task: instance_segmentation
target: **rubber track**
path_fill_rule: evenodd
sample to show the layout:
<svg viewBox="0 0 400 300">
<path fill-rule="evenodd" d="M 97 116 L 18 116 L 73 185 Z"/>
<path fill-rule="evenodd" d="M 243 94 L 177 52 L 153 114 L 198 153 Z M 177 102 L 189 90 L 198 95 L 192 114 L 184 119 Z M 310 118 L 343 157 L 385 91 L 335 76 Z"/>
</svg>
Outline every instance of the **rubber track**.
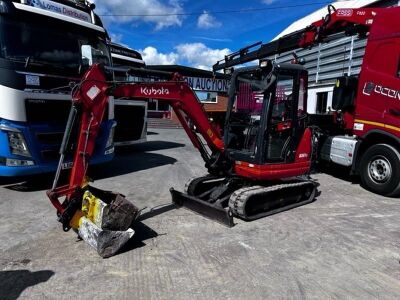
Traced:
<svg viewBox="0 0 400 300">
<path fill-rule="evenodd" d="M 244 219 L 251 219 L 245 213 L 245 207 L 247 203 L 251 196 L 256 195 L 262 193 L 267 193 L 294 187 L 299 187 L 309 185 L 313 181 L 303 181 L 305 182 L 300 182 L 276 185 L 268 187 L 260 186 L 253 186 L 240 189 L 234 192 L 231 196 L 229 202 L 229 207 L 235 216 Z M 268 212 L 265 213 L 268 214 Z"/>
</svg>

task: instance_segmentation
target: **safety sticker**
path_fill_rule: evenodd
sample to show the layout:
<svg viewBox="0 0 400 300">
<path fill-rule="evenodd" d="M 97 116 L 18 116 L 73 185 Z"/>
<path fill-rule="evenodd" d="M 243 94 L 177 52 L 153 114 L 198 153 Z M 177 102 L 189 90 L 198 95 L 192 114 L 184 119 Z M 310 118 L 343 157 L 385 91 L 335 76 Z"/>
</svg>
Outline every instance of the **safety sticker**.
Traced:
<svg viewBox="0 0 400 300">
<path fill-rule="evenodd" d="M 95 85 L 91 87 L 86 94 L 87 94 L 87 95 L 92 101 L 99 95 L 100 91 L 100 89 Z"/>
<path fill-rule="evenodd" d="M 354 128 L 353 126 L 354 130 L 356 130 L 360 131 L 364 130 L 364 124 L 360 123 L 354 123 Z"/>
</svg>

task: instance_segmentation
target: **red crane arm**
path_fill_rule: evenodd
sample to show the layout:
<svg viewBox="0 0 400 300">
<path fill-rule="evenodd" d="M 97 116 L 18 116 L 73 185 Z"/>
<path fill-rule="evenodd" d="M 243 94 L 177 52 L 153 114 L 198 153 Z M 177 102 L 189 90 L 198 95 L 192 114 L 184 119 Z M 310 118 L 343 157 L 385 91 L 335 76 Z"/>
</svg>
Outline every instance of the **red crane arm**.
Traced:
<svg viewBox="0 0 400 300">
<path fill-rule="evenodd" d="M 332 6 L 329 6 L 329 13 L 323 18 L 298 31 L 288 34 L 270 42 L 263 44 L 260 42 L 244 48 L 226 56 L 224 60 L 218 62 L 213 66 L 213 70 L 217 71 L 259 59 L 262 59 L 286 52 L 293 51 L 302 48 L 311 47 L 319 43 L 328 42 L 329 40 L 338 38 L 337 34 L 344 33 L 348 35 L 364 34 L 369 31 L 374 21 L 375 16 L 395 8 L 370 8 L 348 9 L 336 9 Z M 256 47 L 257 49 L 251 50 Z"/>
<path fill-rule="evenodd" d="M 344 32 L 348 35 L 352 35 L 367 32 L 372 25 L 375 17 L 379 12 L 383 10 L 382 8 L 362 8 L 354 9 L 350 8 L 337 9 L 333 12 L 329 11 L 329 14 L 324 18 L 311 24 L 311 25 L 307 27 L 298 42 L 298 48 L 304 48 L 312 46 L 320 42 L 326 42 L 330 35 L 332 35 Z"/>
</svg>

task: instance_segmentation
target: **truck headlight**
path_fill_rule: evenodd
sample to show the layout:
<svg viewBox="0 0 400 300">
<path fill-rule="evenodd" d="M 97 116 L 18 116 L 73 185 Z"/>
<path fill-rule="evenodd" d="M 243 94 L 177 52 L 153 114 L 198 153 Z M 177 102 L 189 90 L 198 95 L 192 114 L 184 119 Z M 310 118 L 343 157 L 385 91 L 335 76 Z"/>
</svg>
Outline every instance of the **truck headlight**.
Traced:
<svg viewBox="0 0 400 300">
<path fill-rule="evenodd" d="M 11 153 L 15 155 L 19 155 L 28 157 L 32 157 L 29 150 L 25 139 L 22 133 L 19 132 L 9 131 L 7 133 L 8 136 L 9 146 Z"/>
</svg>

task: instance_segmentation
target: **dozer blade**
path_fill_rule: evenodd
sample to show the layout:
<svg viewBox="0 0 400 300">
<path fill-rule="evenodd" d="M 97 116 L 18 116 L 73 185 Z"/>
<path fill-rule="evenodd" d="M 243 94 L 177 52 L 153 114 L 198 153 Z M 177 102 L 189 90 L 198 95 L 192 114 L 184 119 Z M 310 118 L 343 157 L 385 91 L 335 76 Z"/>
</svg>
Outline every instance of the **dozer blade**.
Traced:
<svg viewBox="0 0 400 300">
<path fill-rule="evenodd" d="M 198 198 L 175 190 L 172 187 L 170 190 L 172 196 L 172 200 L 176 205 L 180 207 L 184 207 L 201 215 L 205 217 L 218 222 L 226 226 L 230 227 L 234 227 L 233 215 L 229 208 L 224 208 L 216 204 L 209 203 Z"/>
<path fill-rule="evenodd" d="M 82 206 L 71 221 L 71 227 L 75 229 L 81 238 L 91 246 L 96 249 L 99 255 L 104 258 L 110 257 L 117 253 L 135 233 L 130 227 L 139 214 L 138 208 L 126 199 L 123 195 L 101 190 L 87 186 L 82 198 Z"/>
</svg>

